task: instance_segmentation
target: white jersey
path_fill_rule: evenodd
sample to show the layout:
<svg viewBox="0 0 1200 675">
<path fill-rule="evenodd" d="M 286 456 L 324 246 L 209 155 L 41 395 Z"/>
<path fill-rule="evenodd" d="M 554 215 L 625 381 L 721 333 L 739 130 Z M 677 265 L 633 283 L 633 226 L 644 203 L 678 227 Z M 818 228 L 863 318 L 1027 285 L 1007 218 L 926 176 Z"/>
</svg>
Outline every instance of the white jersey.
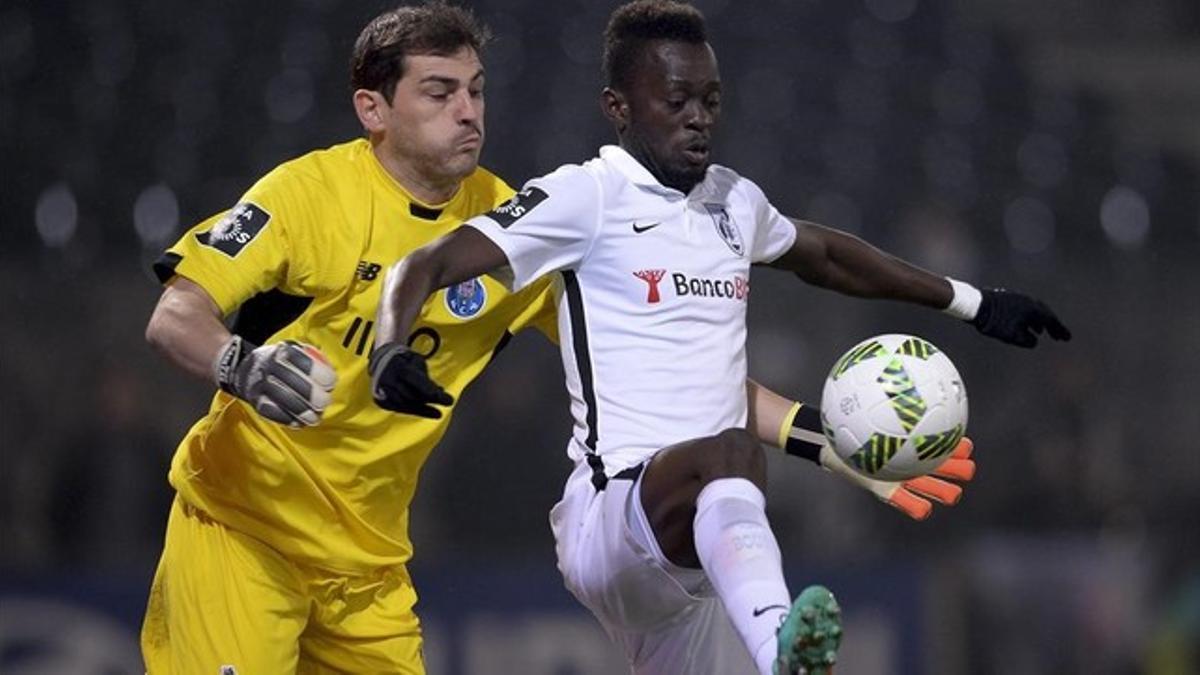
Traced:
<svg viewBox="0 0 1200 675">
<path fill-rule="evenodd" d="M 531 180 L 509 203 L 467 222 L 501 247 L 509 262 L 499 279 L 515 290 L 550 272 L 562 272 L 562 291 L 558 303 L 561 347 L 575 428 L 567 451 L 574 462 L 587 460 L 597 481 L 645 461 L 662 447 L 746 424 L 746 311 L 751 263 L 772 261 L 791 247 L 796 235 L 795 226 L 777 211 L 754 183 L 725 167 L 712 165 L 703 180 L 687 195 L 659 183 L 639 162 L 618 146 L 604 146 L 597 157 L 581 165 L 565 165 L 549 175 Z"/>
</svg>

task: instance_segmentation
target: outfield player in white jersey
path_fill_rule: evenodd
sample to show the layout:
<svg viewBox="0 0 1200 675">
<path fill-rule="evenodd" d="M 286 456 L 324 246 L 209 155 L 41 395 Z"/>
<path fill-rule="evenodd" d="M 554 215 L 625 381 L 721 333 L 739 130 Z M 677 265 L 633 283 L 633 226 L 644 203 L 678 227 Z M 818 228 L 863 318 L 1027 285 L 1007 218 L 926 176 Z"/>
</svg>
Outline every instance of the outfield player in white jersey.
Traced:
<svg viewBox="0 0 1200 675">
<path fill-rule="evenodd" d="M 372 358 L 373 395 L 381 407 L 405 411 L 446 400 L 439 386 L 428 378 L 423 360 L 402 341 L 424 300 L 436 289 L 487 272 L 518 289 L 547 274 L 559 272 L 559 323 L 564 366 L 575 424 L 567 452 L 577 465 L 550 517 L 565 585 L 592 611 L 626 653 L 635 673 L 829 672 L 840 637 L 836 604 L 825 588 L 813 587 L 792 600 L 782 574 L 781 554 L 764 512 L 765 461 L 760 444 L 746 428 L 762 428 L 764 415 L 783 416 L 746 398 L 745 315 L 751 264 L 765 264 L 794 272 L 804 281 L 854 296 L 900 300 L 946 310 L 992 337 L 1030 348 L 1043 330 L 1056 339 L 1069 339 L 1069 332 L 1043 303 L 1022 294 L 980 289 L 923 271 L 836 230 L 781 215 L 753 182 L 709 160 L 710 137 L 719 116 L 721 89 L 717 66 L 699 11 L 668 0 L 640 0 L 615 10 L 606 32 L 604 110 L 616 128 L 620 146 L 602 147 L 598 157 L 531 181 L 509 202 L 404 259 L 391 270 L 380 305 L 378 347 Z"/>
</svg>

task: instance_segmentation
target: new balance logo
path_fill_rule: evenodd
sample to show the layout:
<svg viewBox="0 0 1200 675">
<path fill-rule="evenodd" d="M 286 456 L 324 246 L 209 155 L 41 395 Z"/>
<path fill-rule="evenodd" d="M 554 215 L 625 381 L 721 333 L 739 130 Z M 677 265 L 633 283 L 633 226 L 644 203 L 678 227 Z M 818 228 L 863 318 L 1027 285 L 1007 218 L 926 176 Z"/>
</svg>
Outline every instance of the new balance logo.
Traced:
<svg viewBox="0 0 1200 675">
<path fill-rule="evenodd" d="M 662 224 L 660 222 L 655 222 L 645 225 L 640 225 L 635 222 L 632 225 L 632 229 L 635 234 L 640 234 L 655 228 Z"/>
<path fill-rule="evenodd" d="M 667 270 L 662 269 L 650 269 L 633 272 L 633 275 L 643 281 L 648 285 L 648 289 L 646 302 L 650 304 L 658 303 L 661 299 L 658 284 L 664 276 Z"/>
<path fill-rule="evenodd" d="M 366 261 L 359 261 L 356 270 L 356 274 L 360 280 L 367 281 L 374 281 L 377 277 L 382 268 L 379 264 Z"/>
</svg>

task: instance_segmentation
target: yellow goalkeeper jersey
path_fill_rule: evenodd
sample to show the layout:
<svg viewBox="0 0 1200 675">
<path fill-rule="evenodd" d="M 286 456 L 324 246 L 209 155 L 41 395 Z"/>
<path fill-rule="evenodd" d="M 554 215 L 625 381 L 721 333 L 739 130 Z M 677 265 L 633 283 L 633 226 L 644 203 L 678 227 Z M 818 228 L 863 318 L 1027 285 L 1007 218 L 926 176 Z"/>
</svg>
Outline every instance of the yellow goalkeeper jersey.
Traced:
<svg viewBox="0 0 1200 675">
<path fill-rule="evenodd" d="M 355 573 L 408 561 L 413 553 L 408 534 L 409 509 L 424 461 L 447 428 L 451 415 L 433 421 L 378 409 L 371 397 L 367 362 L 374 338 L 374 320 L 386 269 L 404 255 L 508 199 L 514 190 L 482 167 L 472 174 L 446 205 L 417 203 L 380 165 L 366 140 L 356 140 L 286 162 L 259 180 L 232 210 L 192 227 L 154 266 L 163 283 L 178 274 L 202 286 L 227 315 L 237 311 L 232 331 L 257 344 L 293 339 L 315 345 L 328 357 L 339 375 L 332 401 L 318 426 L 293 430 L 261 418 L 245 402 L 218 391 L 207 414 L 190 429 L 176 451 L 168 478 L 183 499 L 224 524 L 263 541 L 298 562 L 333 571 Z M 512 334 L 532 324 L 555 339 L 554 303 L 547 280 L 512 295 L 487 276 L 438 291 L 425 305 L 408 342 L 427 357 L 431 376 L 457 399 Z"/>
</svg>

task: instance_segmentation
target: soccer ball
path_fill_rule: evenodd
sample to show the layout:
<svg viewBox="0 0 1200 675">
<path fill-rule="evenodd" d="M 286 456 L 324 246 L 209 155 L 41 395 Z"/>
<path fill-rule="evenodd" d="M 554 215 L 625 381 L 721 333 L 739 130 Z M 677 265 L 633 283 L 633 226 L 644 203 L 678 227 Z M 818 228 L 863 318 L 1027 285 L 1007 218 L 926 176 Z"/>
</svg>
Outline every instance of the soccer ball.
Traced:
<svg viewBox="0 0 1200 675">
<path fill-rule="evenodd" d="M 930 342 L 912 335 L 886 334 L 867 339 L 852 348 L 836 361 L 824 385 L 821 408 L 825 436 L 836 453 L 849 465 L 868 477 L 883 480 L 904 480 L 927 474 L 937 468 L 952 452 L 965 432 L 968 415 L 968 400 L 962 379 L 950 359 Z"/>
</svg>

